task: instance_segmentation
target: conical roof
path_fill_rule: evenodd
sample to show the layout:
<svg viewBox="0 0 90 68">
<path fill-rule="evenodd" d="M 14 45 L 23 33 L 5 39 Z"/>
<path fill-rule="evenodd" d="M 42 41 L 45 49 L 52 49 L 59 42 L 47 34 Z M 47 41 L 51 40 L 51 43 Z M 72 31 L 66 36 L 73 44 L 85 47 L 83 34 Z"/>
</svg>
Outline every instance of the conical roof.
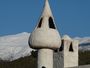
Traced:
<svg viewBox="0 0 90 68">
<path fill-rule="evenodd" d="M 48 48 L 55 49 L 60 47 L 61 43 L 61 38 L 59 33 L 58 30 L 57 30 L 55 25 L 53 16 L 50 8 L 48 0 L 45 0 L 44 10 L 43 11 L 38 25 L 37 26 L 31 34 L 29 39 L 30 41 L 29 42 L 31 47 L 34 48 Z"/>
<path fill-rule="evenodd" d="M 56 26 L 54 22 L 54 18 L 52 13 L 51 10 L 48 0 L 45 0 L 45 3 L 43 11 L 38 25 L 39 26 L 36 26 L 40 28 L 42 25 L 44 29 L 46 29 L 49 27 L 55 29 L 56 29 Z M 44 27 L 45 27 L 46 28 L 44 28 Z"/>
</svg>

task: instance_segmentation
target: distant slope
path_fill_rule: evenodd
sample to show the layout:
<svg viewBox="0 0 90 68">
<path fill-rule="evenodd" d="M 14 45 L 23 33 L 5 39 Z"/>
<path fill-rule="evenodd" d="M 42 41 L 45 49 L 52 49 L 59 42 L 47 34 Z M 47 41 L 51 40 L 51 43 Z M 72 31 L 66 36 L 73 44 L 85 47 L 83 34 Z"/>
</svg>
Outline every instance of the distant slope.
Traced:
<svg viewBox="0 0 90 68">
<path fill-rule="evenodd" d="M 11 61 L 13 62 L 5 61 L 1 61 L 0 64 L 0 68 L 37 68 L 37 63 L 36 59 L 37 61 L 36 57 L 32 56 L 26 56 L 28 57 L 20 58 L 17 60 Z"/>
<path fill-rule="evenodd" d="M 76 38 L 73 39 L 77 39 L 79 42 L 79 49 L 83 51 L 85 51 L 89 50 L 90 52 L 90 37 L 78 38 L 80 37 Z"/>
<path fill-rule="evenodd" d="M 30 33 L 22 32 L 24 33 L 17 34 L 15 35 L 11 35 L 0 37 L 0 59 L 5 60 L 10 60 L 11 61 L 17 59 L 21 57 L 27 56 L 31 54 L 32 49 L 29 48 L 28 44 L 28 40 Z"/>
<path fill-rule="evenodd" d="M 84 51 L 79 51 L 79 65 L 81 65 L 90 64 L 90 51 L 86 51 L 82 52 Z"/>
</svg>

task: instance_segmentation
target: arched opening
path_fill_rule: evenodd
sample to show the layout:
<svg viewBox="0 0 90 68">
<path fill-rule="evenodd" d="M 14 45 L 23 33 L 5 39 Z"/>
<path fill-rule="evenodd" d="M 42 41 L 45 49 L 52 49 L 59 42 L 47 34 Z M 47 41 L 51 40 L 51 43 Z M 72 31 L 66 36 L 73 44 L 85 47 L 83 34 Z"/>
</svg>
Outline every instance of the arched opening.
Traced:
<svg viewBox="0 0 90 68">
<path fill-rule="evenodd" d="M 49 17 L 49 28 L 56 29 L 53 21 L 52 17 Z"/>
<path fill-rule="evenodd" d="M 64 47 L 64 40 L 61 40 L 61 48 L 60 46 L 59 51 L 63 51 Z"/>
<path fill-rule="evenodd" d="M 42 66 L 42 68 L 47 68 L 44 66 Z"/>
<path fill-rule="evenodd" d="M 43 18 L 41 18 L 39 24 L 38 23 L 38 28 L 40 28 L 41 27 Z"/>
<path fill-rule="evenodd" d="M 73 52 L 73 50 L 74 52 L 73 47 L 71 42 L 69 49 L 69 51 Z"/>
</svg>

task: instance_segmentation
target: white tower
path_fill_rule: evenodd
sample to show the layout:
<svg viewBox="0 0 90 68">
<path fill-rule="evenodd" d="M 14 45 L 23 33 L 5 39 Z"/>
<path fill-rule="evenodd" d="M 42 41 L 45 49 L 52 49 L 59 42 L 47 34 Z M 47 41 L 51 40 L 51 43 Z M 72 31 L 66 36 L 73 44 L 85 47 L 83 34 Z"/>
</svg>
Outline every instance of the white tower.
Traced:
<svg viewBox="0 0 90 68">
<path fill-rule="evenodd" d="M 70 67 L 77 67 L 78 65 L 78 44 L 79 44 L 77 40 L 72 40 L 68 35 L 64 35 L 62 39 L 62 43 L 60 49 L 59 48 L 60 56 L 59 54 L 60 60 L 59 59 L 60 63 L 60 67 L 61 66 L 65 68 Z M 63 65 L 64 66 L 62 66 L 62 65 Z"/>
<path fill-rule="evenodd" d="M 31 48 L 38 49 L 38 68 L 53 68 L 53 50 L 59 48 L 60 48 L 61 40 L 60 42 L 61 39 L 59 34 L 56 28 L 56 26 L 54 22 L 54 18 L 51 11 L 48 1 L 49 0 L 45 0 L 45 5 L 44 10 L 40 19 L 39 23 L 35 29 L 31 34 L 29 40 L 29 44 Z"/>
</svg>

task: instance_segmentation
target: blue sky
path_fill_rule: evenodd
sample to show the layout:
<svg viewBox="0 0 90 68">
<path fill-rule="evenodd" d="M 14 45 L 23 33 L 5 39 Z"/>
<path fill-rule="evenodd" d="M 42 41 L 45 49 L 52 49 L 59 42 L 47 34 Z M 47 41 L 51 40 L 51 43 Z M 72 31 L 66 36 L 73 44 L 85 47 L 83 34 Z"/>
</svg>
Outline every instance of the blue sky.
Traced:
<svg viewBox="0 0 90 68">
<path fill-rule="evenodd" d="M 32 32 L 32 31 L 35 27 L 38 22 L 39 19 L 42 11 L 43 10 L 44 0 L 0 0 L 0 36 L 5 35 L 14 34 L 24 32 Z M 57 27 L 61 35 L 67 34 L 71 36 L 72 37 L 77 37 L 75 36 L 82 37 L 86 37 L 90 36 L 90 0 L 49 0 L 50 5 L 54 16 Z"/>
</svg>

